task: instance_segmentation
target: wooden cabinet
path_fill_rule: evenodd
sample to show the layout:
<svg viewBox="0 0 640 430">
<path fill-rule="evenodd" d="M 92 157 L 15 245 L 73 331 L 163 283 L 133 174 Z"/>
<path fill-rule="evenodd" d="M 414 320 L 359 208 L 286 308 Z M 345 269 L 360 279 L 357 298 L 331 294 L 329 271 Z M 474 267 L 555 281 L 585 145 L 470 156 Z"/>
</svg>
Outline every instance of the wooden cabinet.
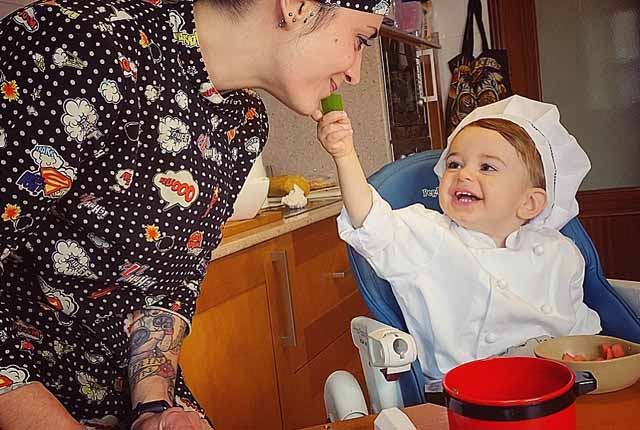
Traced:
<svg viewBox="0 0 640 430">
<path fill-rule="evenodd" d="M 336 369 L 350 370 L 365 386 L 356 348 L 352 344 L 349 328 L 350 321 L 354 316 L 367 314 L 367 309 L 357 290 L 347 257 L 344 243 L 338 238 L 334 216 L 215 261 L 211 263 L 204 281 L 191 334 L 185 341 L 182 352 L 181 363 L 189 386 L 219 429 L 281 429 L 292 430 L 326 421 L 323 399 L 324 380 Z"/>
</svg>

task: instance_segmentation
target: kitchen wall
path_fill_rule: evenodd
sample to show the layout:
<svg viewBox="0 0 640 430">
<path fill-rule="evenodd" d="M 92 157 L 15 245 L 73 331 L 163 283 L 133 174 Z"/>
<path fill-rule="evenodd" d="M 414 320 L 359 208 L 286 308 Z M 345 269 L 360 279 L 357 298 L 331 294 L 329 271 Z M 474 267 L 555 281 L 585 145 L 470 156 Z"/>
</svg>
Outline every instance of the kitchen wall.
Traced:
<svg viewBox="0 0 640 430">
<path fill-rule="evenodd" d="M 14 0 L 10 1 L 0 1 L 0 17 L 3 17 L 7 15 L 22 6 L 32 2 L 32 0 Z"/>
<path fill-rule="evenodd" d="M 447 95 L 449 86 L 451 79 L 451 74 L 448 66 L 448 62 L 461 52 L 466 18 L 467 0 L 432 0 L 433 12 L 433 31 L 438 32 L 439 36 L 439 41 L 442 48 L 438 51 L 440 80 L 443 109 L 446 109 Z M 488 0 L 483 0 L 483 20 L 489 43 L 491 43 L 488 12 Z M 474 26 L 475 32 L 475 47 L 474 54 L 478 55 L 481 51 L 481 41 L 477 26 Z"/>
<path fill-rule="evenodd" d="M 386 105 L 381 64 L 379 42 L 375 41 L 371 46 L 364 49 L 360 84 L 356 86 L 342 85 L 340 92 L 343 96 L 345 109 L 349 114 L 353 125 L 355 146 L 366 174 L 371 174 L 392 160 L 390 142 L 386 118 Z M 316 139 L 316 123 L 309 118 L 302 117 L 290 111 L 270 95 L 262 92 L 270 118 L 270 131 L 268 143 L 263 155 L 264 166 L 271 166 L 273 175 L 296 174 L 307 176 L 325 175 L 335 177 L 335 167 L 332 160 Z"/>
</svg>

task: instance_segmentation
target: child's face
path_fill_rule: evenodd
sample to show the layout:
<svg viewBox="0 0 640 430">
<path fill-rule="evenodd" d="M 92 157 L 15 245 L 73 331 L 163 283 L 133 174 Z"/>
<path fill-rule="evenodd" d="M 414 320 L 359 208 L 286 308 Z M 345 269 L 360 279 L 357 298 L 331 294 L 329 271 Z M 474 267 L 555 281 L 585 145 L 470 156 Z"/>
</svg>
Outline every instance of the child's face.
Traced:
<svg viewBox="0 0 640 430">
<path fill-rule="evenodd" d="M 446 169 L 439 185 L 439 200 L 444 213 L 463 227 L 484 233 L 493 238 L 499 246 L 503 246 L 505 238 L 529 219 L 533 218 L 543 209 L 546 202 L 544 191 L 531 185 L 527 169 L 514 147 L 497 132 L 477 127 L 469 126 L 462 130 L 453 140 L 446 162 Z"/>
</svg>

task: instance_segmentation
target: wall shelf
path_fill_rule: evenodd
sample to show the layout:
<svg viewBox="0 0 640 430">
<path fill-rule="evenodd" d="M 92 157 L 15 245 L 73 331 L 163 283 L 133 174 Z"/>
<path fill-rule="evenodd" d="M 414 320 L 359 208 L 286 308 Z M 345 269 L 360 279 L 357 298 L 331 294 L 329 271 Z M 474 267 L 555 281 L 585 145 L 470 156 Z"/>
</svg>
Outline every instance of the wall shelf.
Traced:
<svg viewBox="0 0 640 430">
<path fill-rule="evenodd" d="M 429 41 L 425 39 L 417 37 L 411 34 L 406 33 L 395 28 L 391 26 L 383 24 L 380 29 L 380 35 L 390 37 L 411 43 L 416 44 L 427 46 L 438 49 L 442 46 L 437 41 Z"/>
</svg>

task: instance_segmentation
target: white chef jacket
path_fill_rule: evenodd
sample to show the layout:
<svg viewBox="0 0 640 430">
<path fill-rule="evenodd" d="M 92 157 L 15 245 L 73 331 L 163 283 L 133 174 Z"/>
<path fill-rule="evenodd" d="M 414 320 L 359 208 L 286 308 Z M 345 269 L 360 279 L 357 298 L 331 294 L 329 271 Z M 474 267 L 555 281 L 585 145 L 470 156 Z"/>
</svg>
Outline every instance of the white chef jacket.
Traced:
<svg viewBox="0 0 640 430">
<path fill-rule="evenodd" d="M 599 315 L 583 303 L 584 259 L 575 244 L 558 231 L 548 228 L 525 225 L 508 236 L 505 248 L 498 248 L 493 240 L 485 234 L 463 228 L 446 216 L 417 204 L 393 211 L 372 187 L 373 205 L 361 228 L 354 229 L 344 207 L 338 219 L 339 236 L 364 256 L 378 275 L 389 282 L 401 309 L 409 331 L 415 338 L 423 371 L 428 378 L 439 378 L 450 369 L 465 362 L 498 354 L 533 337 L 599 333 L 601 329 Z"/>
</svg>

